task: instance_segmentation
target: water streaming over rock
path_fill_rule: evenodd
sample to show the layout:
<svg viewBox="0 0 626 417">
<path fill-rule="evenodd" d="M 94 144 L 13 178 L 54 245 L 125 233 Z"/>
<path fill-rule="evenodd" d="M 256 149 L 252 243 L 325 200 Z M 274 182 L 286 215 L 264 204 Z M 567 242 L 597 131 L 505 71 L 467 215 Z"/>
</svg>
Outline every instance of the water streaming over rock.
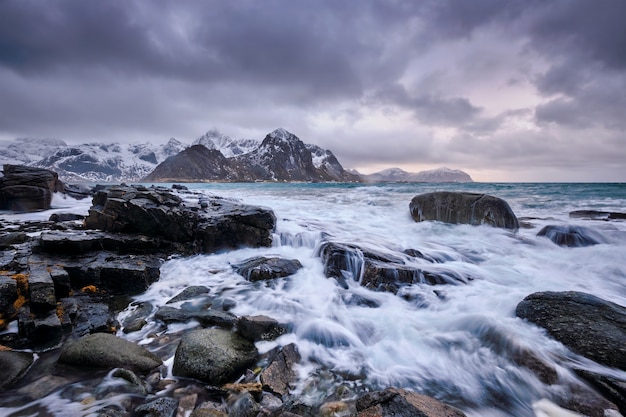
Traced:
<svg viewBox="0 0 626 417">
<path fill-rule="evenodd" d="M 471 416 L 533 416 L 532 402 L 566 395 L 570 381 L 578 380 L 570 369 L 575 365 L 626 379 L 625 372 L 603 368 L 569 351 L 538 328 L 514 316 L 516 305 L 528 294 L 539 291 L 583 291 L 626 306 L 626 223 L 570 219 L 567 213 L 580 209 L 626 212 L 626 186 L 617 184 L 473 184 L 199 184 L 190 186 L 196 190 L 274 209 L 278 221 L 272 248 L 246 249 L 169 260 L 161 267 L 161 278 L 135 300 L 153 305 L 154 311 L 188 286 L 206 285 L 215 303 L 228 303 L 235 315 L 266 315 L 288 325 L 290 331 L 276 340 L 256 343 L 261 353 L 279 345 L 296 344 L 303 359 L 299 367 L 300 379 L 296 391 L 309 403 L 322 402 L 338 382 L 348 383 L 355 389 L 380 389 L 391 386 L 408 388 L 456 406 Z M 523 223 L 530 224 L 516 232 L 485 226 L 453 225 L 434 222 L 414 223 L 407 209 L 413 195 L 437 190 L 487 193 L 505 199 Z M 402 286 L 395 292 L 375 291 L 362 286 L 364 260 L 363 249 L 402 259 L 407 266 L 448 278 L 455 285 L 420 282 Z M 303 267 L 290 277 L 260 282 L 248 282 L 231 267 L 256 256 L 298 259 Z M 586 247 L 564 248 L 537 234 L 543 225 L 584 225 L 603 237 L 602 243 Z M 327 241 L 359 247 L 348 257 L 342 279 L 326 278 L 319 248 Z M 151 319 L 141 331 L 119 335 L 147 346 L 161 333 L 175 334 L 198 325 L 194 322 L 165 329 Z M 532 352 L 533 357 L 557 371 L 559 381 L 548 385 L 520 361 L 520 352 Z M 38 401 L 60 401 L 57 393 Z M 119 315 L 120 322 L 131 313 L 131 307 Z M 76 410 L 76 415 L 88 415 L 91 409 Z"/>
</svg>

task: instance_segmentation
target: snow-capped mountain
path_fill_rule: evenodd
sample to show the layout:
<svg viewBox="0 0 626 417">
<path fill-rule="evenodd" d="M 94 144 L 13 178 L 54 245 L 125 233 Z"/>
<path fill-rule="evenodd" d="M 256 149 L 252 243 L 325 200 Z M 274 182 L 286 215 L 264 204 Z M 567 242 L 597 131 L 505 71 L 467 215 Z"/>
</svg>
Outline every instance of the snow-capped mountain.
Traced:
<svg viewBox="0 0 626 417">
<path fill-rule="evenodd" d="M 5 143 L 0 143 L 0 165 L 9 164 L 20 164 L 29 165 L 55 153 L 59 149 L 67 147 L 67 145 L 64 141 L 56 139 L 18 138 L 11 142 Z"/>
<path fill-rule="evenodd" d="M 187 146 L 173 138 L 163 145 L 153 145 L 149 143 L 139 143 L 127 144 L 95 142 L 69 146 L 64 141 L 52 139 L 17 139 L 0 150 L 0 163 L 21 164 L 43 168 L 50 169 L 58 173 L 61 180 L 67 182 L 108 182 L 135 181 L 146 175 L 154 169 L 159 162 L 183 150 Z"/>
<path fill-rule="evenodd" d="M 58 173 L 63 182 L 129 182 L 143 180 L 149 181 L 187 181 L 204 180 L 247 181 L 263 180 L 270 181 L 360 181 L 359 177 L 344 170 L 331 151 L 323 149 L 315 145 L 306 144 L 293 134 L 283 129 L 277 129 L 266 136 L 262 141 L 254 139 L 232 139 L 213 128 L 194 141 L 191 147 L 173 138 L 163 145 L 139 142 L 130 144 L 93 142 L 77 145 L 69 145 L 63 141 L 51 139 L 19 139 L 4 145 L 0 144 L 0 164 L 21 164 L 49 169 Z M 181 156 L 168 161 L 169 157 Z"/>
<path fill-rule="evenodd" d="M 215 149 L 220 151 L 226 158 L 230 158 L 249 153 L 260 146 L 261 142 L 255 139 L 233 139 L 228 136 L 223 134 L 215 128 L 207 132 L 202 136 L 194 141 L 193 145 L 199 144 L 204 146 L 209 149 Z"/>
<path fill-rule="evenodd" d="M 472 178 L 466 173 L 460 170 L 455 170 L 444 167 L 441 168 L 413 173 L 405 171 L 399 168 L 391 168 L 367 175 L 361 174 L 364 181 L 371 182 L 473 182 Z"/>
<path fill-rule="evenodd" d="M 306 145 L 296 136 L 281 128 L 268 134 L 260 144 L 254 149 L 229 158 L 213 147 L 209 153 L 206 147 L 199 146 L 203 142 L 220 149 L 232 150 L 232 144 L 237 142 L 225 136 L 210 132 L 198 140 L 198 144 L 163 162 L 149 175 L 144 178 L 145 181 L 189 181 L 210 180 L 245 181 L 358 181 L 359 178 L 345 171 L 331 152 L 322 149 L 314 145 Z"/>
</svg>

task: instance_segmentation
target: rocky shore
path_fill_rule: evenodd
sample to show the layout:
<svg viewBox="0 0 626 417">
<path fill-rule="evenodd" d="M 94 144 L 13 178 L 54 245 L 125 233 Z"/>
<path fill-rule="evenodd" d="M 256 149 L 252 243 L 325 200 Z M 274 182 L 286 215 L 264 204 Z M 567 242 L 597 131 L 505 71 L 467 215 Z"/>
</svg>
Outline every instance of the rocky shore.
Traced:
<svg viewBox="0 0 626 417">
<path fill-rule="evenodd" d="M 132 296 L 140 294 L 159 279 L 161 263 L 173 256 L 190 256 L 247 247 L 270 247 L 277 219 L 271 210 L 192 192 L 181 186 L 169 188 L 118 185 L 92 192 L 92 205 L 86 217 L 66 213 L 39 223 L 0 224 L 0 328 L 8 330 L 0 335 L 0 367 L 6 371 L 0 385 L 0 407 L 20 408 L 27 415 L 39 413 L 38 399 L 57 393 L 67 407 L 80 406 L 98 416 L 202 417 L 207 416 L 464 416 L 458 409 L 412 391 L 392 387 L 376 392 L 356 391 L 349 384 L 337 384 L 322 402 L 310 405 L 294 392 L 300 355 L 296 344 L 288 344 L 260 354 L 255 343 L 270 341 L 290 332 L 289 326 L 278 319 L 261 315 L 237 316 L 231 313 L 232 302 L 212 295 L 210 288 L 192 284 L 162 307 L 132 301 Z M 610 367 L 626 371 L 626 308 L 584 293 L 532 293 L 516 307 L 517 316 L 545 329 L 550 335 L 576 353 Z M 412 295 L 403 291 L 410 284 L 443 285 L 470 285 L 471 279 L 445 267 L 442 260 L 411 247 L 391 253 L 351 242 L 338 242 L 329 237 L 320 245 L 318 254 L 326 276 L 347 288 L 346 279 L 355 279 L 368 289 L 392 293 L 408 299 Z M 416 221 L 435 220 L 456 223 L 487 224 L 516 231 L 520 224 L 506 202 L 490 196 L 452 194 L 416 196 L 409 209 Z M 591 416 L 626 415 L 626 381 L 580 369 L 579 375 L 602 395 L 581 385 L 574 399 L 559 406 Z M 234 271 L 250 282 L 278 280 L 296 273 L 302 266 L 299 260 L 257 256 L 232 266 Z M 19 187 L 17 180 L 0 182 L 0 193 L 5 209 L 46 210 L 47 193 L 34 189 L 35 203 L 27 204 L 29 193 L 6 192 L 4 187 Z M 152 317 L 165 326 L 197 321 L 200 327 L 164 335 L 154 334 L 148 343 L 135 343 L 121 336 L 141 330 Z M 515 362 L 537 375 L 545 384 L 553 384 L 560 380 L 556 370 L 528 350 L 513 354 Z M 5 179 L 18 172 L 30 187 L 63 192 L 64 186 L 56 183 L 55 174 L 5 167 Z M 592 235 L 582 229 L 539 232 L 559 245 L 573 246 L 599 243 L 580 238 Z M 352 301 L 375 309 L 376 301 L 361 297 Z M 42 186 L 32 185 L 27 173 L 44 179 Z M 119 312 L 130 307 L 132 312 L 118 322 Z M 420 259 L 420 269 L 412 260 Z"/>
</svg>

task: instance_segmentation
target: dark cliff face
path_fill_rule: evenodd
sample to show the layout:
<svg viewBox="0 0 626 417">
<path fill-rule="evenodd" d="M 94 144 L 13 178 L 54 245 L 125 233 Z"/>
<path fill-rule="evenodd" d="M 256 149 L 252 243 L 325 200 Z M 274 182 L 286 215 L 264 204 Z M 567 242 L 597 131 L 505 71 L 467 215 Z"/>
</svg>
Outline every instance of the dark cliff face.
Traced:
<svg viewBox="0 0 626 417">
<path fill-rule="evenodd" d="M 277 129 L 266 136 L 258 148 L 248 153 L 227 159 L 221 152 L 201 145 L 195 145 L 161 163 L 154 171 L 142 180 L 154 182 L 234 181 L 359 181 L 357 177 L 345 171 L 331 152 L 312 145 L 306 145 L 299 138 L 283 129 Z"/>
<path fill-rule="evenodd" d="M 168 158 L 163 162 L 157 166 L 153 172 L 143 178 L 143 181 L 150 182 L 188 182 L 224 180 L 229 181 L 241 180 L 246 177 L 246 172 L 233 165 L 220 151 L 213 149 L 208 149 L 202 145 L 194 145 L 175 155 Z"/>
</svg>

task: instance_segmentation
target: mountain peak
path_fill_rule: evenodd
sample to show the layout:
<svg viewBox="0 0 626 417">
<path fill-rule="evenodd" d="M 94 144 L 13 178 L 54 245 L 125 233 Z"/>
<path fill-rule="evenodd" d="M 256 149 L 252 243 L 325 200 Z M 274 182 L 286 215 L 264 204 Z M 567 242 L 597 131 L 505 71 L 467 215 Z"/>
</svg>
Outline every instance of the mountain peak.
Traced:
<svg viewBox="0 0 626 417">
<path fill-rule="evenodd" d="M 289 141 L 292 137 L 296 137 L 294 135 L 285 129 L 283 128 L 277 128 L 272 132 L 268 135 L 269 137 L 285 141 Z"/>
</svg>

